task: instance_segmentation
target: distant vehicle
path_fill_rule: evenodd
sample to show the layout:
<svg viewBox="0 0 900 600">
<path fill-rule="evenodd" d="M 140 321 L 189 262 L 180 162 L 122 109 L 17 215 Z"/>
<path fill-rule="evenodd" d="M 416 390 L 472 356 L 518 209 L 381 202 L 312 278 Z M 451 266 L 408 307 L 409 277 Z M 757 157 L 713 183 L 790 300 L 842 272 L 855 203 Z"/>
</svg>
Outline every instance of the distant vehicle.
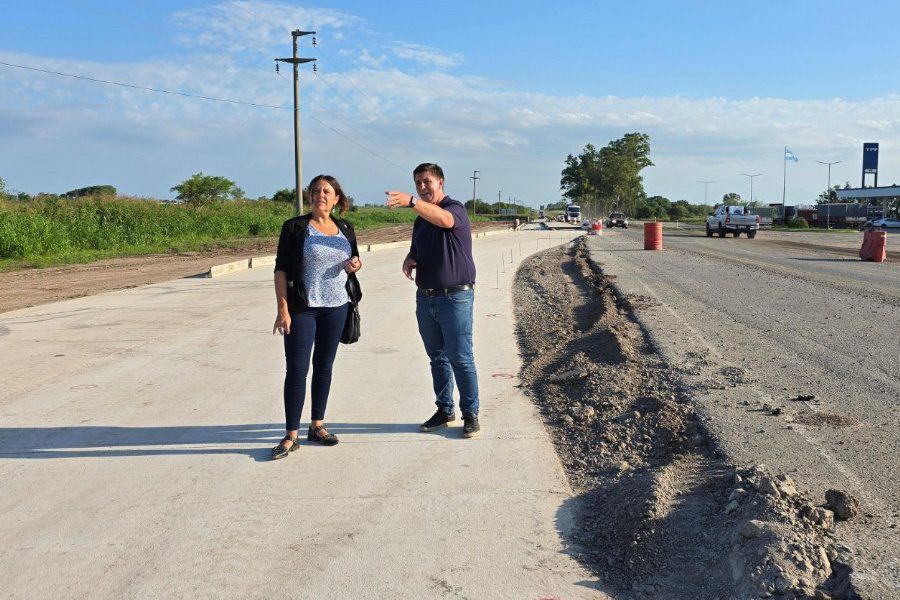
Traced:
<svg viewBox="0 0 900 600">
<path fill-rule="evenodd" d="M 628 228 L 628 221 L 627 217 L 624 213 L 620 212 L 613 212 L 609 214 L 607 221 L 607 228 L 618 227 L 622 227 L 626 229 Z"/>
<path fill-rule="evenodd" d="M 751 239 L 755 237 L 760 225 L 760 215 L 745 214 L 745 207 L 736 205 L 720 205 L 707 219 L 705 228 L 707 237 L 712 237 L 714 233 L 718 233 L 719 237 L 724 238 L 729 231 L 734 237 L 738 237 L 742 231 Z"/>
<path fill-rule="evenodd" d="M 566 222 L 570 223 L 577 224 L 581 221 L 581 210 L 579 205 L 575 204 L 571 204 L 566 207 L 565 218 Z"/>
<path fill-rule="evenodd" d="M 895 228 L 900 229 L 900 219 L 882 218 L 865 223 L 865 227 L 870 229 Z"/>
</svg>

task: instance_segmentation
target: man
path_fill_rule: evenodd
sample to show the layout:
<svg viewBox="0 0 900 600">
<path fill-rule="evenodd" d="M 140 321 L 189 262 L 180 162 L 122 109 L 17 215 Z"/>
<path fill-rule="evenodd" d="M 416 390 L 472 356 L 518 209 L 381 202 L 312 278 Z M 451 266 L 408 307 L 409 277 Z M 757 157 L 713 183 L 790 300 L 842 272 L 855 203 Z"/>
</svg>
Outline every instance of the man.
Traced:
<svg viewBox="0 0 900 600">
<path fill-rule="evenodd" d="M 479 395 L 472 340 L 475 269 L 472 253 L 471 225 L 464 205 L 444 194 L 444 173 L 438 165 L 424 162 L 414 169 L 413 175 L 418 197 L 397 190 L 388 191 L 386 205 L 391 208 L 408 207 L 419 215 L 414 223 L 410 250 L 402 265 L 402 270 L 407 279 L 413 279 L 413 270 L 417 287 L 416 314 L 420 334 L 430 361 L 437 411 L 420 428 L 427 432 L 442 429 L 455 420 L 453 393 L 455 379 L 460 395 L 459 403 L 464 422 L 463 437 L 470 438 L 479 434 Z"/>
</svg>

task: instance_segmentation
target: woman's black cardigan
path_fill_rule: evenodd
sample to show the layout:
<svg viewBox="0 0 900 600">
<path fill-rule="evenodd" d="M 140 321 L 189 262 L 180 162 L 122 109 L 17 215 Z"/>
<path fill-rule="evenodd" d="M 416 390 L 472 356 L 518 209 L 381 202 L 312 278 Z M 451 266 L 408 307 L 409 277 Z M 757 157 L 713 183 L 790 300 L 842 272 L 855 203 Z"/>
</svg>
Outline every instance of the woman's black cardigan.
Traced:
<svg viewBox="0 0 900 600">
<path fill-rule="evenodd" d="M 308 227 L 311 217 L 310 213 L 287 220 L 283 225 L 279 240 L 276 259 L 275 271 L 283 271 L 287 274 L 288 286 L 288 292 L 287 296 L 289 313 L 296 313 L 307 307 L 306 291 L 303 284 L 303 251 L 305 242 L 308 236 Z M 359 256 L 355 232 L 350 222 L 338 217 L 332 217 L 334 221 L 351 245 L 351 256 Z M 362 297 L 361 289 L 355 273 L 348 273 L 346 288 L 351 305 L 356 305 Z"/>
</svg>

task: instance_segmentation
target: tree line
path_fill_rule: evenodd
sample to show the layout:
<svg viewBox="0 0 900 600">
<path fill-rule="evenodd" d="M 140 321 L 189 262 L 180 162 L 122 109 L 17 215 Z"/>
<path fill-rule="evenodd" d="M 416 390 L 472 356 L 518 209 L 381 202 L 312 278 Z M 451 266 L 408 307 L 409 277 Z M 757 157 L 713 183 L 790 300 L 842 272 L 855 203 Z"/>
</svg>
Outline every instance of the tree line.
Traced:
<svg viewBox="0 0 900 600">
<path fill-rule="evenodd" d="M 544 206 L 545 210 L 564 210 L 567 205 L 573 203 L 581 206 L 583 213 L 592 216 L 602 216 L 613 211 L 620 211 L 639 219 L 654 219 L 685 220 L 703 218 L 713 210 L 713 206 L 693 203 L 683 199 L 673 201 L 663 196 L 646 196 L 641 173 L 644 169 L 653 165 L 650 155 L 651 148 L 649 135 L 637 131 L 611 141 L 600 149 L 589 142 L 578 155 L 569 154 L 565 159 L 559 183 L 564 200 Z M 836 190 L 851 188 L 847 181 L 843 186 L 836 185 L 822 192 L 814 202 L 819 204 L 840 202 L 836 194 Z M 759 202 L 744 200 L 738 192 L 728 192 L 722 196 L 722 204 L 749 206 L 758 209 Z M 892 203 L 900 211 L 900 199 Z M 880 200 L 874 200 L 872 204 L 879 204 Z"/>
<path fill-rule="evenodd" d="M 561 172 L 560 189 L 565 200 L 545 206 L 546 210 L 562 210 L 570 203 L 578 204 L 587 215 L 600 216 L 613 211 L 620 211 L 639 219 L 660 219 L 681 220 L 704 217 L 712 210 L 712 206 L 690 203 L 686 200 L 672 200 L 660 195 L 648 197 L 644 189 L 641 173 L 644 169 L 653 165 L 650 155 L 651 148 L 649 134 L 634 132 L 612 141 L 599 149 L 589 142 L 578 155 L 569 154 L 565 160 L 565 166 Z"/>
<path fill-rule="evenodd" d="M 199 172 L 169 189 L 176 194 L 176 200 L 193 207 L 199 208 L 213 204 L 231 201 L 251 200 L 235 182 L 223 176 L 208 175 Z M 22 192 L 13 193 L 8 191 L 4 180 L 0 176 L 0 199 L 24 202 L 54 198 L 72 199 L 85 197 L 104 198 L 114 198 L 118 196 L 117 189 L 111 185 L 94 185 L 67 191 L 61 194 L 40 193 L 33 195 Z M 294 188 L 284 188 L 274 192 L 272 196 L 259 196 L 255 201 L 268 201 L 293 203 L 295 196 Z M 308 205 L 308 189 L 302 189 L 304 205 Z M 354 200 L 350 197 L 351 205 Z"/>
</svg>

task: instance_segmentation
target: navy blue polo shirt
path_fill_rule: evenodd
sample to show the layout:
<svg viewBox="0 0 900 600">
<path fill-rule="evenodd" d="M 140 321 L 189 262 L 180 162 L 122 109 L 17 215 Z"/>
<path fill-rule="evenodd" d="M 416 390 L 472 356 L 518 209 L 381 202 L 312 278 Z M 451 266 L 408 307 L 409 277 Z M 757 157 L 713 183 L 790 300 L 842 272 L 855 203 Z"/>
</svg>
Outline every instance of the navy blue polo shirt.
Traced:
<svg viewBox="0 0 900 600">
<path fill-rule="evenodd" d="M 471 224 L 465 208 L 461 203 L 446 195 L 438 206 L 452 213 L 454 220 L 454 226 L 448 229 L 439 227 L 430 223 L 420 216 L 414 222 L 410 254 L 417 262 L 415 281 L 418 288 L 439 289 L 468 284 L 474 284 L 476 272 L 472 252 Z"/>
</svg>

